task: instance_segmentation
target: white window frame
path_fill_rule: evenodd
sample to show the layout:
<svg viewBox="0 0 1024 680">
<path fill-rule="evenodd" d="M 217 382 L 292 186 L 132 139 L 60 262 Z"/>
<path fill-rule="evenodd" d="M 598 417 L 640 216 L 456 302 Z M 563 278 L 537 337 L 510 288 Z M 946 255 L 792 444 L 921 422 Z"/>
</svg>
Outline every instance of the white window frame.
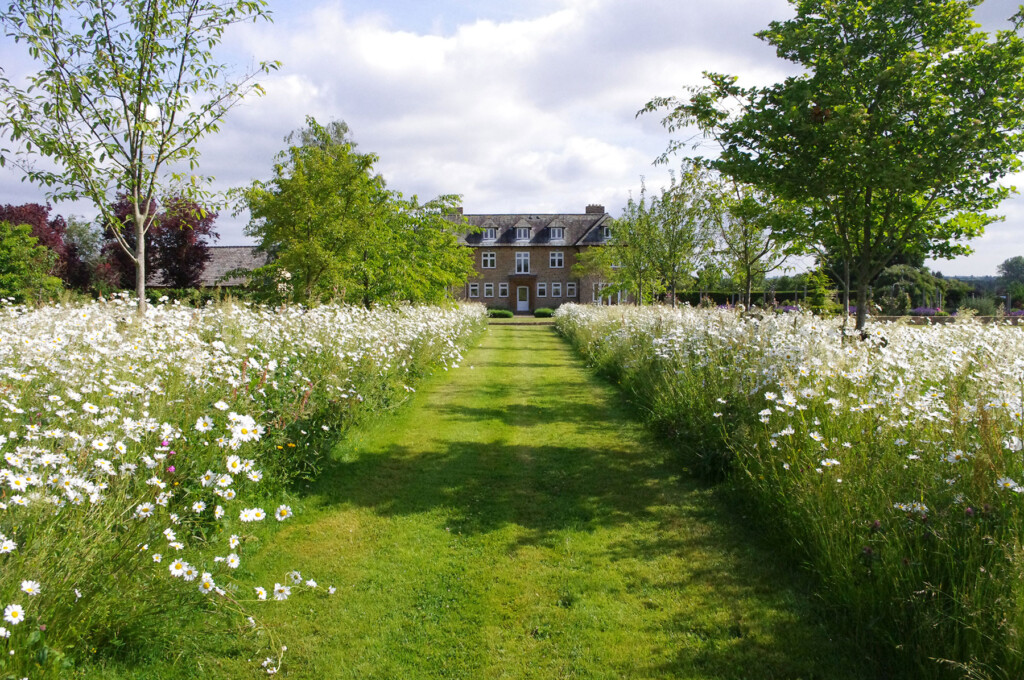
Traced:
<svg viewBox="0 0 1024 680">
<path fill-rule="evenodd" d="M 564 255 L 563 251 L 551 251 L 549 254 L 549 268 L 564 268 Z"/>
<path fill-rule="evenodd" d="M 611 232 L 611 227 L 605 226 L 603 228 L 602 235 L 604 240 L 611 240 L 612 237 Z"/>
<path fill-rule="evenodd" d="M 484 283 L 484 289 L 483 297 L 488 298 L 494 297 L 494 283 Z"/>
<path fill-rule="evenodd" d="M 485 251 L 481 253 L 481 269 L 492 269 L 496 268 L 496 252 L 492 251 Z"/>
<path fill-rule="evenodd" d="M 566 297 L 575 298 L 577 294 L 577 286 L 576 282 L 566 282 Z"/>
<path fill-rule="evenodd" d="M 561 282 L 551 282 L 551 297 L 556 298 L 562 298 L 562 286 Z"/>
<path fill-rule="evenodd" d="M 527 241 L 530 239 L 530 235 L 531 229 L 528 227 L 516 227 L 516 241 Z"/>
<path fill-rule="evenodd" d="M 564 235 L 565 227 L 551 227 L 551 241 L 564 241 Z"/>
<path fill-rule="evenodd" d="M 491 241 L 496 240 L 497 236 L 497 231 L 495 227 L 484 228 L 483 240 Z"/>
<path fill-rule="evenodd" d="M 537 297 L 547 297 L 547 284 L 544 282 L 537 282 Z"/>
<path fill-rule="evenodd" d="M 530 274 L 530 253 L 528 252 L 521 251 L 515 253 L 515 273 L 520 274 Z"/>
<path fill-rule="evenodd" d="M 475 298 L 479 297 L 479 283 L 469 283 L 469 298 Z"/>
<path fill-rule="evenodd" d="M 498 289 L 498 297 L 505 298 L 509 297 L 509 285 L 506 281 L 499 284 Z"/>
</svg>

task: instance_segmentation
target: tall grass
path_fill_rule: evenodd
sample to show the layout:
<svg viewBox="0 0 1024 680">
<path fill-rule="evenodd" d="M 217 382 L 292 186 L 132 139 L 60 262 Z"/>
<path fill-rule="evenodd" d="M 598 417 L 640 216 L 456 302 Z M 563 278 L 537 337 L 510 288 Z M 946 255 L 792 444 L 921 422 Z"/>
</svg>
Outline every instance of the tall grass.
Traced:
<svg viewBox="0 0 1024 680">
<path fill-rule="evenodd" d="M 838 325 L 807 314 L 742 316 L 727 310 L 607 309 L 569 305 L 556 314 L 558 327 L 590 360 L 618 380 L 650 413 L 652 421 L 676 438 L 690 462 L 711 477 L 729 477 L 765 522 L 818 577 L 825 600 L 864 633 L 864 641 L 884 650 L 896 670 L 911 677 L 1017 678 L 1024 675 L 1024 578 L 1024 485 L 1022 390 L 1024 375 L 1024 335 L 1019 328 L 971 323 L 926 327 L 885 324 L 872 326 L 867 339 L 844 337 Z"/>
<path fill-rule="evenodd" d="M 266 670 L 280 668 L 277 644 L 252 616 L 261 593 L 238 587 L 231 574 L 259 546 L 253 526 L 288 519 L 292 509 L 281 500 L 296 479 L 315 474 L 322 441 L 359 417 L 400 401 L 422 373 L 458 364 L 463 346 L 485 323 L 484 307 L 366 310 L 335 307 L 272 309 L 226 303 L 194 309 L 174 304 L 153 306 L 145 318 L 135 317 L 130 300 L 33 308 L 0 306 L 0 469 L 0 613 L 0 676 L 60 677 L 90 655 L 131 655 L 173 638 L 177 622 L 191 614 L 212 616 L 211 624 L 238 629 L 271 656 Z M 295 583 L 264 584 L 270 600 L 316 584 L 297 577 Z"/>
</svg>

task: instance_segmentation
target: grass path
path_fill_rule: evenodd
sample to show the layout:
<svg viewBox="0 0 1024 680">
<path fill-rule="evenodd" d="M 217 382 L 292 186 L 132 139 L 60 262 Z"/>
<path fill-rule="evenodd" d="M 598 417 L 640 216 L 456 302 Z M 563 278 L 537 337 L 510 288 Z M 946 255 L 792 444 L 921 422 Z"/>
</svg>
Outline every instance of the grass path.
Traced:
<svg viewBox="0 0 1024 680">
<path fill-rule="evenodd" d="M 864 678 L 812 618 L 804 589 L 742 525 L 742 518 L 712 491 L 680 476 L 614 388 L 594 377 L 550 326 L 492 326 L 461 368 L 428 381 L 399 412 L 357 431 L 337 449 L 297 521 L 281 531 L 250 565 L 258 581 L 274 583 L 295 567 L 339 589 L 333 597 L 295 597 L 271 610 L 289 650 L 282 676 L 296 678 Z"/>
</svg>

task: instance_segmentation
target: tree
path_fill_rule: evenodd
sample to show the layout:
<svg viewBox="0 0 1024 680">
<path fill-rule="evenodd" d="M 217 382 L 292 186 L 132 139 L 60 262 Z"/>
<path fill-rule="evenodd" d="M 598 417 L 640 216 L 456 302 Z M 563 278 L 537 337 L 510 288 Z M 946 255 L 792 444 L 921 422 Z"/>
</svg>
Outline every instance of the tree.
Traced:
<svg viewBox="0 0 1024 680">
<path fill-rule="evenodd" d="M 672 307 L 676 307 L 678 290 L 689 286 L 712 252 L 714 235 L 720 231 L 723 217 L 723 204 L 721 198 L 721 188 L 705 167 L 699 162 L 684 162 L 678 176 L 673 175 L 669 187 L 663 191 L 656 209 L 658 227 L 653 245 L 655 256 L 655 267 L 670 295 Z"/>
<path fill-rule="evenodd" d="M 156 222 L 153 243 L 156 253 L 154 262 L 161 275 L 163 284 L 173 288 L 198 288 L 205 265 L 210 260 L 209 241 L 218 239 L 218 235 L 213 229 L 218 213 L 206 210 L 195 201 L 182 196 L 173 196 L 163 201 L 163 209 Z"/>
<path fill-rule="evenodd" d="M 208 240 L 218 238 L 212 227 L 218 214 L 210 212 L 194 201 L 180 196 L 171 196 L 162 206 L 153 201 L 146 210 L 154 216 L 153 225 L 145 234 L 145 268 L 150 278 L 173 288 L 197 287 L 205 265 L 210 259 Z M 105 243 L 102 250 L 107 259 L 103 278 L 112 285 L 121 288 L 132 288 L 136 266 L 128 251 L 120 247 L 117 236 L 120 232 L 134 251 L 136 232 L 122 228 L 132 220 L 133 208 L 129 197 L 121 196 L 109 209 L 116 222 L 108 225 L 104 233 Z"/>
<path fill-rule="evenodd" d="M 71 215 L 66 219 L 67 227 L 64 238 L 72 265 L 64 271 L 64 280 L 68 286 L 77 290 L 84 291 L 92 287 L 95 280 L 96 269 L 100 264 L 100 260 L 102 241 L 102 231 L 96 227 L 94 223 L 81 217 Z"/>
<path fill-rule="evenodd" d="M 594 274 L 610 284 L 606 292 L 610 294 L 620 291 L 633 293 L 636 304 L 643 304 L 651 300 L 663 290 L 656 268 L 656 257 L 654 251 L 657 235 L 659 217 L 656 213 L 659 202 L 658 197 L 648 199 L 646 185 L 642 183 L 639 201 L 630 196 L 620 218 L 611 221 L 609 225 L 611 238 L 603 247 L 587 249 L 580 254 L 573 273 L 578 277 Z"/>
<path fill-rule="evenodd" d="M 0 207 L 0 221 L 15 224 L 28 224 L 32 229 L 32 235 L 38 246 L 43 246 L 53 252 L 54 257 L 49 258 L 50 266 L 48 273 L 57 277 L 68 286 L 82 290 L 88 286 L 90 276 L 88 266 L 79 253 L 76 245 L 68 236 L 68 223 L 60 214 L 50 218 L 50 206 L 36 203 L 27 203 L 19 206 L 7 205 Z"/>
<path fill-rule="evenodd" d="M 307 127 L 286 137 L 291 146 L 279 154 L 271 181 L 257 182 L 239 192 L 251 215 L 246 233 L 259 241 L 258 249 L 269 254 L 271 261 L 254 273 L 272 299 L 287 291 L 294 301 L 305 302 L 336 298 L 365 305 L 400 300 L 437 302 L 447 296 L 449 287 L 461 285 L 474 270 L 470 249 L 459 245 L 457 235 L 466 222 L 453 219 L 458 196 L 442 196 L 421 204 L 415 196 L 409 199 L 387 189 L 383 178 L 374 172 L 377 155 L 358 153 L 344 121 L 335 121 L 325 126 L 308 116 Z"/>
<path fill-rule="evenodd" d="M 778 55 L 803 67 L 806 72 L 765 88 L 740 88 L 732 76 L 706 74 L 710 84 L 693 91 L 685 101 L 664 98 L 651 101 L 644 110 L 669 107 L 665 122 L 671 131 L 694 121 L 704 130 L 717 129 L 722 151 L 712 165 L 730 177 L 809 206 L 812 219 L 787 237 L 814 246 L 843 263 L 845 284 L 856 283 L 858 329 L 864 325 L 870 282 L 899 253 L 917 249 L 929 257 L 948 258 L 971 251 L 962 241 L 981 235 L 985 226 L 998 218 L 988 213 L 1012 191 L 995 183 L 1018 168 L 1024 144 L 1024 41 L 1020 36 L 1024 13 L 1013 16 L 1013 30 L 1001 31 L 991 38 L 977 29 L 970 16 L 981 0 L 877 0 L 868 4 L 851 0 L 791 0 L 798 13 L 794 19 L 774 23 L 757 35 L 776 47 Z"/>
<path fill-rule="evenodd" d="M 997 270 L 1002 283 L 1006 285 L 1013 283 L 1019 283 L 1024 284 L 1024 256 L 1016 256 L 1007 259 L 999 265 Z"/>
<path fill-rule="evenodd" d="M 749 186 L 729 183 L 723 196 L 725 209 L 718 235 L 721 256 L 728 271 L 739 284 L 742 292 L 744 306 L 750 308 L 753 285 L 764 281 L 768 274 L 781 268 L 796 249 L 782 239 L 785 228 L 794 229 L 787 222 L 802 221 L 804 216 L 797 206 L 783 201 L 774 201 L 768 196 Z"/>
<path fill-rule="evenodd" d="M 269 18 L 265 0 L 75 0 L 11 3 L 0 15 L 6 36 L 27 46 L 30 56 L 42 66 L 23 89 L 0 80 L 0 99 L 4 112 L 0 125 L 21 147 L 13 157 L 30 180 L 48 187 L 48 197 L 55 200 L 87 198 L 96 207 L 104 224 L 118 224 L 109 208 L 117 193 L 128 197 L 131 229 L 121 229 L 113 235 L 134 266 L 139 313 L 145 312 L 146 237 L 156 217 L 151 208 L 161 193 L 175 193 L 196 201 L 206 198 L 208 178 L 194 174 L 198 164 L 197 141 L 217 129 L 228 111 L 246 95 L 263 92 L 254 77 L 277 67 L 276 62 L 262 62 L 233 82 L 225 76 L 227 66 L 214 62 L 212 54 L 228 25 Z M 56 162 L 57 170 L 32 164 L 29 159 L 39 154 Z M 1 165 L 10 154 L 0 154 Z"/>
<path fill-rule="evenodd" d="M 32 226 L 27 224 L 14 225 L 6 221 L 0 221 L 0 298 L 12 299 L 16 302 L 39 301 L 56 295 L 62 290 L 61 281 L 48 273 L 57 254 L 40 244 L 32 234 Z"/>
<path fill-rule="evenodd" d="M 137 231 L 131 228 L 136 210 L 128 197 L 121 194 L 109 208 L 110 221 L 105 222 L 103 235 L 104 243 L 102 250 L 105 260 L 104 270 L 101 274 L 102 278 L 114 287 L 121 289 L 132 289 L 135 285 L 137 268 L 133 253 L 142 252 L 144 271 L 150 276 L 155 266 L 154 233 L 153 229 L 147 229 L 143 236 L 145 243 L 141 251 L 136 248 Z M 145 209 L 146 213 L 152 215 L 154 223 L 158 214 L 156 200 L 150 200 Z M 122 247 L 121 241 L 125 242 L 128 247 Z"/>
</svg>

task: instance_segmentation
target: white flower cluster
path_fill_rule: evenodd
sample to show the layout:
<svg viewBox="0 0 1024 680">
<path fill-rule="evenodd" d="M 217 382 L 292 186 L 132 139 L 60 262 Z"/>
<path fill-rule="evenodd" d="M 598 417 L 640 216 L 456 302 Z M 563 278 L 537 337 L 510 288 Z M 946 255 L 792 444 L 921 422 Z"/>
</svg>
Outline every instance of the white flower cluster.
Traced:
<svg viewBox="0 0 1024 680">
<path fill-rule="evenodd" d="M 136 316 L 131 301 L 121 298 L 82 305 L 31 308 L 0 304 L 0 483 L 5 489 L 0 509 L 0 584 L 22 582 L 22 591 L 31 596 L 27 611 L 19 604 L 6 605 L 4 617 L 12 627 L 33 614 L 31 604 L 54 592 L 42 571 L 38 581 L 25 579 L 3 561 L 16 552 L 21 565 L 49 565 L 52 542 L 36 542 L 27 537 L 51 535 L 73 515 L 79 523 L 91 517 L 132 518 L 125 532 L 96 535 L 128 542 L 148 564 L 168 564 L 152 573 L 197 583 L 200 592 L 225 595 L 222 583 L 241 563 L 240 527 L 265 519 L 268 513 L 252 497 L 265 475 L 246 450 L 259 446 L 270 426 L 281 427 L 279 404 L 301 402 L 315 390 L 335 400 L 363 400 L 355 369 L 381 380 L 393 374 L 403 377 L 422 357 L 442 368 L 458 365 L 464 341 L 484 319 L 483 307 L 374 310 L 328 306 L 275 311 L 250 305 L 211 305 L 197 310 L 173 304 L 151 305 L 144 319 Z M 192 528 L 202 521 L 208 536 L 231 535 L 220 555 L 206 556 L 200 542 L 191 548 Z M 272 514 L 280 522 L 292 517 L 292 507 L 282 503 Z M 69 583 L 78 600 L 91 587 L 86 583 Z M 149 548 L 164 543 L 173 559 Z M 316 374 L 326 357 L 332 370 Z M 58 635 L 51 617 L 49 636 Z M 82 538 L 68 535 L 67 546 Z M 94 554 L 85 544 L 81 554 Z"/>
</svg>

